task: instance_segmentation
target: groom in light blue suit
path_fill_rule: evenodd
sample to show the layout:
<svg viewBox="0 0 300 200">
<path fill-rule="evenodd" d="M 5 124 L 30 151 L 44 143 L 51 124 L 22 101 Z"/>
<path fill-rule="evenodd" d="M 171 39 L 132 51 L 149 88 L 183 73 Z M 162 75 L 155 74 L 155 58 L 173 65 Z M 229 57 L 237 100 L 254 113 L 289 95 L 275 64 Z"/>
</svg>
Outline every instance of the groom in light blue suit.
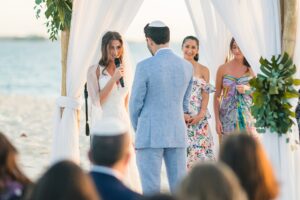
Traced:
<svg viewBox="0 0 300 200">
<path fill-rule="evenodd" d="M 151 194 L 160 192 L 160 176 L 162 161 L 164 159 L 166 166 L 170 189 L 174 192 L 179 182 L 186 172 L 186 127 L 184 113 L 188 111 L 188 106 L 192 83 L 193 68 L 191 64 L 178 56 L 169 48 L 170 32 L 168 27 L 162 21 L 155 21 L 146 25 L 144 29 L 148 48 L 153 56 L 138 63 L 135 74 L 130 102 L 129 106 L 132 125 L 136 132 L 135 143 L 138 169 L 141 177 L 142 186 L 144 194 Z"/>
</svg>

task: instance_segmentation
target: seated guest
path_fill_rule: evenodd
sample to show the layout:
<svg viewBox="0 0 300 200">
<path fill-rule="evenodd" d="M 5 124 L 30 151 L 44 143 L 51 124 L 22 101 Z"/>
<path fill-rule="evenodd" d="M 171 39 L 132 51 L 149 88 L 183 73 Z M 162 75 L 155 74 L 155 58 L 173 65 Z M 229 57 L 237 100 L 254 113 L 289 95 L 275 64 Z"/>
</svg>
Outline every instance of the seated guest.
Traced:
<svg viewBox="0 0 300 200">
<path fill-rule="evenodd" d="M 220 160 L 228 165 L 235 173 L 239 179 L 242 186 L 246 192 L 249 200 L 268 200 L 275 199 L 279 192 L 278 184 L 276 180 L 271 166 L 260 143 L 252 137 L 246 134 L 234 134 L 225 140 L 221 147 L 220 154 Z"/>
<path fill-rule="evenodd" d="M 31 196 L 31 200 L 100 200 L 92 181 L 88 175 L 84 173 L 82 169 L 74 163 L 70 161 L 62 161 L 57 163 L 48 169 L 44 175 L 39 179 L 34 188 Z"/>
<path fill-rule="evenodd" d="M 103 200 L 116 200 L 120 199 L 125 200 L 137 200 L 142 198 L 142 196 L 134 192 L 125 186 L 122 181 L 126 173 L 130 156 L 130 137 L 128 132 L 129 128 L 121 121 L 117 119 L 113 118 L 102 119 L 91 131 L 92 135 L 91 147 L 89 153 L 89 157 L 92 163 L 91 175 L 98 191 L 100 193 Z"/>
<path fill-rule="evenodd" d="M 16 149 L 5 136 L 4 134 L 0 132 L 0 199 L 3 200 L 18 200 L 23 198 L 26 190 L 31 185 L 31 181 L 25 176 L 18 166 L 16 158 L 18 153 Z"/>
<path fill-rule="evenodd" d="M 210 163 L 208 162 L 195 165 L 187 176 L 183 181 L 181 186 L 179 189 L 178 195 L 180 200 L 190 200 L 194 199 L 201 200 L 247 200 L 246 194 L 240 185 L 238 180 L 232 170 L 225 165 L 221 163 Z"/>
</svg>

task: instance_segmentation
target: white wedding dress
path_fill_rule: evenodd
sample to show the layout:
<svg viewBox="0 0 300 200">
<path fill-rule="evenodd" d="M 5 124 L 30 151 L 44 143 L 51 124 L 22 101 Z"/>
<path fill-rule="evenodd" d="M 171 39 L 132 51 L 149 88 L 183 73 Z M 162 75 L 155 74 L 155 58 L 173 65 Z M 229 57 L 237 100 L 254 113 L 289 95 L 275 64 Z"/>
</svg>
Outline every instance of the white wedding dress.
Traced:
<svg viewBox="0 0 300 200">
<path fill-rule="evenodd" d="M 131 127 L 129 116 L 125 106 L 125 99 L 129 92 L 129 90 L 125 80 L 125 85 L 124 89 L 120 84 L 115 84 L 105 102 L 101 104 L 102 111 L 101 118 L 113 117 L 121 120 L 128 124 L 129 127 Z M 128 168 L 128 172 L 124 180 L 125 184 L 133 190 L 137 192 L 141 193 L 141 185 L 137 167 L 135 153 L 134 149 L 132 144 L 131 153 L 131 159 Z M 101 74 L 98 82 L 99 82 L 100 89 L 103 89 L 108 82 L 112 78 L 105 70 L 102 74 L 103 67 L 100 71 Z M 131 139 L 133 142 L 133 132 L 131 128 Z"/>
</svg>

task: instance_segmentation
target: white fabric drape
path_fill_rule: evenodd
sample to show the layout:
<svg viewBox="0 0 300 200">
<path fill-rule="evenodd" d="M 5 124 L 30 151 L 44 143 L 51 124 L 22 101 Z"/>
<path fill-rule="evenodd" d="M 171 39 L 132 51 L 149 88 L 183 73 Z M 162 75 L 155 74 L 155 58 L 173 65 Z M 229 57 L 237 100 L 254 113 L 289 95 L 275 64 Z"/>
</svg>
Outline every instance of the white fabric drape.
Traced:
<svg viewBox="0 0 300 200">
<path fill-rule="evenodd" d="M 298 9 L 297 20 L 297 29 L 296 42 L 294 54 L 294 63 L 296 64 L 297 70 L 295 77 L 296 78 L 300 79 L 300 9 L 300 1 L 298 0 L 298 6 L 297 4 Z M 296 145 L 297 151 L 294 156 L 295 158 L 295 164 L 294 168 L 299 172 L 296 175 L 296 198 L 299 199 L 300 199 L 300 169 L 300 145 L 298 145 L 297 147 Z M 296 129 L 294 133 L 296 134 L 294 136 L 295 140 L 300 141 L 299 134 L 297 134 L 297 127 L 293 127 Z M 296 89 L 300 89 L 299 85 Z M 295 102 L 296 105 L 299 102 Z"/>
<path fill-rule="evenodd" d="M 280 21 L 279 4 L 278 0 L 263 0 L 265 1 L 255 0 L 248 1 L 242 0 L 229 0 L 225 1 L 219 0 L 212 0 L 212 2 L 228 28 L 237 42 L 242 51 L 255 72 L 260 72 L 259 67 L 259 59 L 261 55 L 267 58 L 273 55 L 276 55 L 281 53 Z"/>
<path fill-rule="evenodd" d="M 201 62 L 201 58 L 205 59 L 210 72 L 210 81 L 214 86 L 217 71 L 218 67 L 224 63 L 229 50 L 229 46 L 231 35 L 220 16 L 216 11 L 211 2 L 211 0 L 185 0 L 189 13 L 192 19 L 193 25 L 198 38 L 200 42 L 200 48 L 199 57 Z M 218 137 L 215 130 L 215 120 L 213 109 L 213 99 L 211 94 L 208 107 L 212 117 L 209 121 L 210 127 L 213 134 L 215 147 L 215 152 L 217 155 L 218 149 Z"/>
<path fill-rule="evenodd" d="M 249 1 L 243 0 L 212 0 L 212 2 L 237 42 L 242 51 L 256 73 L 260 73 L 259 66 L 259 60 L 260 56 L 267 58 L 269 58 L 273 55 L 281 54 L 281 49 L 280 45 L 281 41 L 280 28 L 280 9 L 278 0 L 253 0 Z M 296 133 L 295 129 L 288 135 L 278 136 L 277 134 L 267 133 L 263 135 L 262 142 L 273 165 L 276 174 L 279 180 L 281 188 L 281 191 L 279 199 L 286 200 L 295 200 L 300 199 L 299 192 L 299 185 L 300 175 L 297 160 L 297 158 L 299 163 L 299 150 L 293 150 L 293 139 Z M 290 143 L 286 142 L 288 138 L 290 138 Z"/>
<path fill-rule="evenodd" d="M 99 58 L 101 37 L 105 31 L 110 30 L 120 31 L 121 34 L 125 32 L 137 13 L 137 12 L 143 1 L 144 0 L 112 0 L 108 1 L 104 0 L 74 0 L 73 5 L 72 20 L 67 63 L 67 78 L 66 82 L 67 86 L 67 97 L 59 97 L 58 99 L 53 142 L 52 157 L 52 163 L 64 159 L 69 159 L 79 163 L 79 126 L 77 122 L 77 110 L 80 110 L 81 101 L 80 101 L 86 79 L 88 67 L 97 62 Z M 61 118 L 60 116 L 59 110 L 61 106 L 65 108 Z M 63 99 L 64 104 L 60 103 Z"/>
<path fill-rule="evenodd" d="M 300 78 L 300 9 L 299 11 L 300 7 L 300 1 L 298 1 L 298 13 L 297 18 L 298 16 L 297 23 L 297 29 L 296 44 L 294 54 L 294 63 L 296 64 L 297 68 L 297 72 L 295 76 L 295 78 Z"/>
</svg>

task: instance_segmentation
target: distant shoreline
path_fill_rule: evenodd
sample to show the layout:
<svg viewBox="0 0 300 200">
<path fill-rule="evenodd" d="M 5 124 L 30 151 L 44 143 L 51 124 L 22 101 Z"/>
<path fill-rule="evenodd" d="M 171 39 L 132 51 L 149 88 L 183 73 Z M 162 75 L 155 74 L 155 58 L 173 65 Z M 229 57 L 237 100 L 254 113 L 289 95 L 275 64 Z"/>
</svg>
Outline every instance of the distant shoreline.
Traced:
<svg viewBox="0 0 300 200">
<path fill-rule="evenodd" d="M 41 36 L 26 36 L 22 37 L 14 36 L 1 36 L 0 39 L 0 41 L 13 41 L 28 40 L 35 41 L 48 40 L 48 38 Z"/>
<path fill-rule="evenodd" d="M 0 36 L 0 41 L 52 41 L 48 38 L 43 36 L 33 35 L 31 36 Z M 137 44 L 144 43 L 144 40 L 127 40 L 127 42 L 133 44 Z M 174 41 L 170 43 L 177 44 L 181 43 L 181 41 Z M 60 37 L 59 38 L 58 36 L 57 41 L 60 41 Z"/>
</svg>

